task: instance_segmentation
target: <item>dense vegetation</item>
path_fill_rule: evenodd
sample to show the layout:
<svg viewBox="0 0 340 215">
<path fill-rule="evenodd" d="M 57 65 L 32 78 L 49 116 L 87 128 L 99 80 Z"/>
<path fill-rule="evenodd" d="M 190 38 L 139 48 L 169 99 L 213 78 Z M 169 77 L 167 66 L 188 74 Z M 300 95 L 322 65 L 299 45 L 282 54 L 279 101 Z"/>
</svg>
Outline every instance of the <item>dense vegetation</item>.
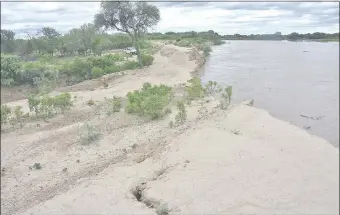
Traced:
<svg viewBox="0 0 340 215">
<path fill-rule="evenodd" d="M 218 33 L 213 31 L 214 30 L 208 30 L 210 31 L 198 32 L 193 31 L 187 32 L 167 32 L 163 34 L 164 33 L 149 33 L 148 36 L 149 39 L 158 40 L 174 40 L 176 41 L 176 45 L 183 46 L 187 46 L 191 43 L 203 44 L 205 42 L 210 42 L 214 45 L 219 45 L 223 44 L 222 37 Z"/>
<path fill-rule="evenodd" d="M 318 32 L 312 33 L 300 34 L 296 32 L 291 33 L 284 36 L 281 32 L 277 32 L 273 34 L 259 34 L 253 35 L 255 34 L 247 35 L 236 34 L 232 35 L 226 35 L 222 36 L 223 39 L 230 40 L 285 40 L 296 41 L 303 40 L 322 41 L 339 41 L 339 33 L 332 33 L 334 34 Z"/>
<path fill-rule="evenodd" d="M 89 79 L 101 77 L 103 75 L 136 68 L 140 65 L 137 60 L 126 60 L 129 56 L 122 52 L 113 54 L 108 51 L 132 46 L 134 44 L 128 34 L 121 33 L 110 35 L 97 29 L 91 24 L 84 24 L 79 28 L 75 28 L 63 35 L 59 33 L 54 29 L 49 27 L 45 27 L 39 30 L 35 37 L 28 36 L 26 39 L 16 39 L 14 32 L 7 30 L 1 30 L 3 37 L 1 37 L 2 48 L 1 61 L 1 86 L 8 86 L 28 84 L 32 86 L 38 86 L 43 85 L 51 87 L 59 85 L 72 85 Z M 195 46 L 207 56 L 211 51 L 210 45 L 214 44 L 218 45 L 223 43 L 219 34 L 213 31 L 205 32 L 187 32 L 179 33 L 169 32 L 164 34 L 158 33 L 147 34 L 137 42 L 140 49 L 142 66 L 150 66 L 153 62 L 153 47 L 149 40 L 165 40 L 172 41 L 174 45 L 185 47 Z"/>
<path fill-rule="evenodd" d="M 1 55 L 1 85 L 8 86 L 28 84 L 32 86 L 39 86 L 40 83 L 48 83 L 48 85 L 70 85 L 78 83 L 82 81 L 100 77 L 105 74 L 109 74 L 131 69 L 134 69 L 138 67 L 138 62 L 135 60 L 125 60 L 128 56 L 122 53 L 115 54 L 110 54 L 99 56 L 87 56 L 83 57 L 79 56 L 71 58 L 61 59 L 44 55 L 39 56 L 37 60 L 33 61 L 28 61 L 20 57 L 11 55 Z M 143 63 L 147 66 L 152 64 L 153 60 L 152 56 L 143 54 L 142 57 Z"/>
</svg>

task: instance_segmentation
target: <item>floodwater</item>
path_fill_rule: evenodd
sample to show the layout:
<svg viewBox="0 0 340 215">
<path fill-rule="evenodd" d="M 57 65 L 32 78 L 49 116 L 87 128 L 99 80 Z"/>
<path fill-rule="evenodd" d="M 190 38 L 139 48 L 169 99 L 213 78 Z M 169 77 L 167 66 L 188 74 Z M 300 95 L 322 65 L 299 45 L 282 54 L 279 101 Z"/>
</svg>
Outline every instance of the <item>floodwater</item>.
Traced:
<svg viewBox="0 0 340 215">
<path fill-rule="evenodd" d="M 226 44 L 214 47 L 208 60 L 202 69 L 201 76 L 204 83 L 210 80 L 214 80 L 220 83 L 233 86 L 233 100 L 235 103 L 240 101 L 254 99 L 254 106 L 265 109 L 274 117 L 290 122 L 306 130 L 312 134 L 319 136 L 327 140 L 336 147 L 339 147 L 339 43 L 296 42 L 280 41 L 226 41 Z M 307 118 L 302 116 L 312 117 Z"/>
</svg>

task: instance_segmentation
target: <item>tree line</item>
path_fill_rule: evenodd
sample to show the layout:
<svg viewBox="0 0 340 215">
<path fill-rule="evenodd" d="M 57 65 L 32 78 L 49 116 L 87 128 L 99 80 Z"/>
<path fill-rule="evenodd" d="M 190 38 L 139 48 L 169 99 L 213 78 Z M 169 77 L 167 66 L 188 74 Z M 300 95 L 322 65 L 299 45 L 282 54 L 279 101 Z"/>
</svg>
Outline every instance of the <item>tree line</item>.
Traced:
<svg viewBox="0 0 340 215">
<path fill-rule="evenodd" d="M 244 35 L 240 34 L 228 35 L 223 35 L 222 38 L 228 40 L 284 40 L 295 41 L 306 40 L 310 40 L 319 41 L 317 40 L 324 41 L 339 41 L 339 33 L 328 33 L 318 32 L 302 34 L 295 32 L 285 35 L 284 36 L 281 32 L 277 32 L 273 34 L 256 34 Z"/>
<path fill-rule="evenodd" d="M 52 56 L 68 56 L 83 55 L 85 56 L 90 54 L 101 55 L 104 51 L 112 49 L 118 49 L 132 46 L 132 42 L 128 35 L 122 34 L 117 34 L 111 35 L 99 29 L 95 28 L 94 24 L 88 23 L 76 28 L 74 28 L 64 34 L 59 33 L 57 30 L 51 27 L 44 27 L 33 33 L 26 33 L 27 35 L 26 39 L 15 38 L 15 34 L 12 30 L 1 29 L 1 53 L 14 53 L 23 56 L 34 54 L 48 54 Z"/>
</svg>

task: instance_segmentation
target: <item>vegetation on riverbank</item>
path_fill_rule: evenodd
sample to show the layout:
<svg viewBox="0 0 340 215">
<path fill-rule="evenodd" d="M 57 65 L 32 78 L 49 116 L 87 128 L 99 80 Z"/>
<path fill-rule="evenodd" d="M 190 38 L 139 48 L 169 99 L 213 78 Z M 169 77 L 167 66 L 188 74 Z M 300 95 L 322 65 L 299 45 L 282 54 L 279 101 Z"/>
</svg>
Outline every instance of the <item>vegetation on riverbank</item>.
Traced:
<svg viewBox="0 0 340 215">
<path fill-rule="evenodd" d="M 324 42 L 339 42 L 339 33 L 331 33 L 333 34 L 328 33 L 316 32 L 312 33 L 300 34 L 296 32 L 295 32 L 285 35 L 280 32 L 277 32 L 273 34 L 259 34 L 253 35 L 255 34 L 247 35 L 236 34 L 232 35 L 226 35 L 222 36 L 223 39 L 228 40 L 279 40 L 300 41 L 305 40 L 309 41 Z"/>
<path fill-rule="evenodd" d="M 76 56 L 72 58 L 60 58 L 44 55 L 38 56 L 38 59 L 34 61 L 27 61 L 20 57 L 11 55 L 1 55 L 1 86 L 15 86 L 28 84 L 33 87 L 38 87 L 41 83 L 46 82 L 51 87 L 52 85 L 65 86 L 75 84 L 87 80 L 100 77 L 104 75 L 132 69 L 138 68 L 138 62 L 134 59 L 129 59 L 127 55 L 123 53 L 118 53 L 114 54 L 108 54 L 100 56 Z M 142 54 L 143 65 L 148 66 L 152 64 L 154 58 L 150 55 L 146 55 Z"/>
</svg>

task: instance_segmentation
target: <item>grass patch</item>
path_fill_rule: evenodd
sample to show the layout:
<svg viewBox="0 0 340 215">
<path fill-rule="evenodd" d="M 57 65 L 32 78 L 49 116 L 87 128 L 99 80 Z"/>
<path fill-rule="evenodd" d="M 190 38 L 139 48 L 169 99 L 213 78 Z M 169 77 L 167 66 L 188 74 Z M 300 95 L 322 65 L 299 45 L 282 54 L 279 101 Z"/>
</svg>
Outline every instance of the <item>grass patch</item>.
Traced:
<svg viewBox="0 0 340 215">
<path fill-rule="evenodd" d="M 149 116 L 152 120 L 157 119 L 162 117 L 165 113 L 164 109 L 169 103 L 171 99 L 172 95 L 172 88 L 165 85 L 152 85 L 149 83 L 144 83 L 142 89 L 127 93 L 128 103 L 125 109 L 127 113 L 135 113 L 141 116 Z"/>
</svg>

